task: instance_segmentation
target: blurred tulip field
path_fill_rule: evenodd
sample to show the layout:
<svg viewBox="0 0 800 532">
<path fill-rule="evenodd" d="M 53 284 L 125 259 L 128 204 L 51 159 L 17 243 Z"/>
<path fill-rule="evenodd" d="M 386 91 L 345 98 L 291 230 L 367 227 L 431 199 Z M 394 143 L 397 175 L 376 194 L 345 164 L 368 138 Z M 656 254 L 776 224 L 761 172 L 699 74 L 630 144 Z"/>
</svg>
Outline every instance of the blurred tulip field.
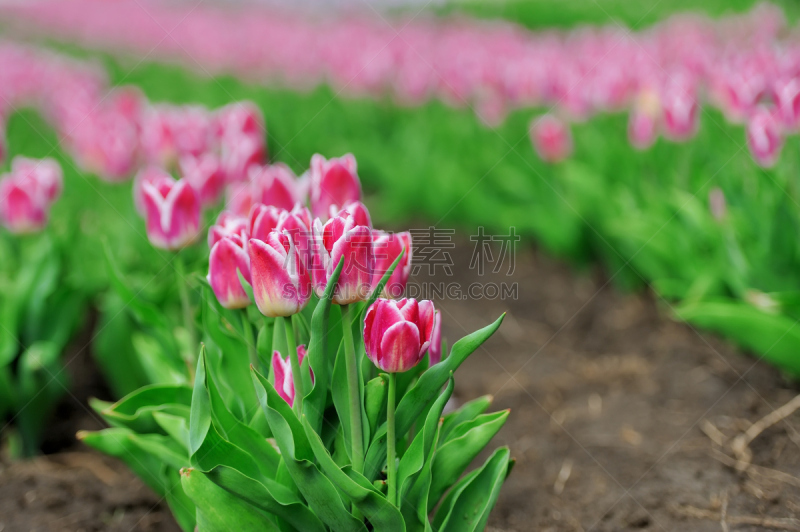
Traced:
<svg viewBox="0 0 800 532">
<path fill-rule="evenodd" d="M 486 2 L 338 2 L 311 8 L 280 2 L 47 1 L 0 4 L 0 485 L 0 530 L 364 530 L 800 530 L 800 450 L 797 379 L 800 375 L 800 39 L 798 3 L 664 2 L 509 0 Z M 511 242 L 488 258 L 513 262 L 483 274 L 483 237 Z M 508 298 L 486 295 L 500 283 L 514 286 Z M 437 230 L 451 241 L 426 242 L 420 234 Z"/>
</svg>

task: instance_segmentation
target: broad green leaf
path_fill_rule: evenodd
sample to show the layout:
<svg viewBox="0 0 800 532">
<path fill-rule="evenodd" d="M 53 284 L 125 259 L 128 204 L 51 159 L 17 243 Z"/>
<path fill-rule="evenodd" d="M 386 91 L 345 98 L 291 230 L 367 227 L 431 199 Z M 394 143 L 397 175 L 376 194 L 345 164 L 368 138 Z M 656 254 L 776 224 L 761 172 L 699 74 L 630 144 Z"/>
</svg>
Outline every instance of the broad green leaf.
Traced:
<svg viewBox="0 0 800 532">
<path fill-rule="evenodd" d="M 288 404 L 277 393 L 267 379 L 253 370 L 253 378 L 257 393 L 287 468 L 296 485 L 316 515 L 333 530 L 347 532 L 352 531 L 367 532 L 365 525 L 349 513 L 335 487 L 326 476 L 322 474 L 313 462 L 314 455 L 303 428 Z"/>
<path fill-rule="evenodd" d="M 490 395 L 486 395 L 470 401 L 461 406 L 458 410 L 449 414 L 444 417 L 438 441 L 443 442 L 447 440 L 449 435 L 454 428 L 464 422 L 469 421 L 486 411 L 494 398 Z"/>
<path fill-rule="evenodd" d="M 483 415 L 470 422 L 461 425 L 469 425 L 462 435 L 455 437 L 458 428 L 454 431 L 453 438 L 438 449 L 434 456 L 432 468 L 432 479 L 428 504 L 428 511 L 432 510 L 446 490 L 455 483 L 470 463 L 483 449 L 500 429 L 508 417 L 509 411 L 505 410 L 497 413 Z"/>
<path fill-rule="evenodd" d="M 405 531 L 405 524 L 398 508 L 392 504 L 364 477 L 350 468 L 349 475 L 340 469 L 333 460 L 318 436 L 305 419 L 303 423 L 306 435 L 319 464 L 325 474 L 350 500 L 377 530 L 389 532 L 396 531 L 400 532 Z"/>
<path fill-rule="evenodd" d="M 164 314 L 154 305 L 143 300 L 138 293 L 133 290 L 124 280 L 114 259 L 108 241 L 104 241 L 103 246 L 109 280 L 114 290 L 124 302 L 126 306 L 140 323 L 157 328 L 162 326 L 165 320 Z"/>
<path fill-rule="evenodd" d="M 212 415 L 215 425 L 226 439 L 244 450 L 255 460 L 264 471 L 267 477 L 274 478 L 280 459 L 278 452 L 261 436 L 251 428 L 235 418 L 226 407 L 220 395 L 211 372 L 206 368 L 204 372 L 205 378 L 206 390 L 209 396 Z M 199 363 L 205 365 L 205 353 L 203 353 Z M 251 390 L 242 390 L 241 393 L 246 393 Z"/>
<path fill-rule="evenodd" d="M 509 470 L 509 462 L 510 454 L 508 449 L 504 447 L 496 450 L 481 468 L 453 488 L 443 502 L 434 519 L 434 525 L 439 532 L 480 532 L 485 529 L 490 513 L 496 502 L 501 488 Z"/>
<path fill-rule="evenodd" d="M 180 471 L 181 477 L 181 484 L 185 492 L 197 507 L 197 532 L 228 532 L 232 530 L 240 531 L 280 532 L 279 528 L 275 522 L 265 514 L 242 499 L 233 495 L 215 484 L 200 471 L 192 468 L 185 468 Z"/>
<path fill-rule="evenodd" d="M 493 323 L 462 338 L 454 344 L 448 357 L 431 367 L 422 374 L 414 386 L 408 390 L 401 400 L 397 408 L 396 420 L 397 434 L 405 434 L 417 418 L 439 393 L 451 373 L 455 371 L 466 359 L 472 353 L 490 337 L 499 327 L 505 315 L 504 313 Z M 385 458 L 386 448 L 385 438 L 379 432 L 373 438 L 366 455 L 364 474 L 369 479 L 375 479 Z"/>
<path fill-rule="evenodd" d="M 674 311 L 678 318 L 707 329 L 721 333 L 731 338 L 740 345 L 753 350 L 780 368 L 795 376 L 800 376 L 800 327 L 796 327 L 796 320 L 780 315 L 767 313 L 746 303 L 727 301 L 716 301 L 712 302 L 700 302 L 680 307 Z"/>
<path fill-rule="evenodd" d="M 133 444 L 152 455 L 160 458 L 162 462 L 177 470 L 190 465 L 189 456 L 178 445 L 171 437 L 158 434 L 129 434 L 129 438 Z"/>
<path fill-rule="evenodd" d="M 152 384 L 179 384 L 183 385 L 188 384 L 185 366 L 181 367 L 174 364 L 175 360 L 164 353 L 162 347 L 158 341 L 152 337 L 141 333 L 136 333 L 131 337 L 132 344 L 138 356 L 138 359 Z"/>
<path fill-rule="evenodd" d="M 162 469 L 162 476 L 165 481 L 165 487 L 167 503 L 173 515 L 181 528 L 185 532 L 194 532 L 196 524 L 196 506 L 183 490 L 179 470 L 164 466 Z"/>
<path fill-rule="evenodd" d="M 188 455 L 189 447 L 189 437 L 188 422 L 187 418 L 170 414 L 169 413 L 157 411 L 153 413 L 153 417 L 156 422 L 161 428 L 165 432 L 177 442 L 181 445 Z"/>
<path fill-rule="evenodd" d="M 146 433 L 161 432 L 160 426 L 153 418 L 153 412 L 165 412 L 175 415 L 180 415 L 186 412 L 191 403 L 191 388 L 185 385 L 167 384 L 169 385 L 154 385 L 146 386 L 128 395 L 101 413 L 106 420 L 114 426 L 122 426 L 127 427 L 138 433 Z"/>
<path fill-rule="evenodd" d="M 329 320 L 332 295 L 344 264 L 344 258 L 342 258 L 330 277 L 323 296 L 316 305 L 311 322 L 311 336 L 307 350 L 307 358 L 315 376 L 315 383 L 313 387 L 306 395 L 304 399 L 304 412 L 311 426 L 316 432 L 320 432 L 328 392 L 329 374 L 328 358 L 332 356 L 328 349 L 328 340 Z"/>
<path fill-rule="evenodd" d="M 429 412 L 422 427 L 401 459 L 397 471 L 397 491 L 399 500 L 406 505 L 405 495 L 423 466 L 426 459 L 430 459 L 437 437 L 442 412 L 454 389 L 454 380 L 451 373 L 446 389 L 436 400 Z M 416 513 L 416 500 L 411 499 L 410 504 L 411 515 Z M 405 509 L 403 515 L 407 515 Z"/>
<path fill-rule="evenodd" d="M 161 459 L 142 449 L 131 440 L 130 436 L 135 434 L 127 428 L 109 428 L 95 432 L 80 431 L 77 435 L 78 439 L 88 445 L 104 453 L 120 459 L 159 496 L 165 496 L 165 485 L 161 474 L 163 463 Z"/>
</svg>

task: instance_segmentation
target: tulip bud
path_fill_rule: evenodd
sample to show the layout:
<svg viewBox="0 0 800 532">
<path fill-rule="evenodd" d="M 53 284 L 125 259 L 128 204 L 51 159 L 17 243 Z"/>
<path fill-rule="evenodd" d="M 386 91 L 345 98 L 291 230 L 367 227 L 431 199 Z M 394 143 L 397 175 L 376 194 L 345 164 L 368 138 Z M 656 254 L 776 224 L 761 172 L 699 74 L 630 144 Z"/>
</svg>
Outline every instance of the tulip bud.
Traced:
<svg viewBox="0 0 800 532">
<path fill-rule="evenodd" d="M 275 388 L 278 393 L 290 406 L 294 406 L 294 402 L 295 394 L 293 377 L 290 359 L 288 356 L 284 360 L 277 350 L 273 352 L 272 363 L 273 372 L 275 377 Z M 298 361 L 301 367 L 307 352 L 305 344 L 297 346 Z M 312 384 L 314 381 L 314 374 L 309 366 Z"/>
<path fill-rule="evenodd" d="M 357 225 L 363 225 L 372 228 L 372 221 L 367 207 L 361 201 L 353 201 L 341 208 L 336 205 L 331 205 L 329 208 L 329 217 L 332 218 L 338 215 L 344 216 L 348 213 L 353 215 Z"/>
<path fill-rule="evenodd" d="M 761 166 L 767 168 L 771 167 L 776 163 L 783 145 L 783 135 L 777 120 L 771 110 L 764 107 L 759 107 L 753 114 L 748 122 L 746 135 L 749 148 L 756 162 Z"/>
<path fill-rule="evenodd" d="M 571 153 L 573 149 L 571 134 L 567 125 L 561 120 L 553 115 L 547 114 L 540 117 L 532 122 L 529 131 L 533 145 L 540 158 L 546 162 L 551 163 L 558 162 L 568 157 Z"/>
<path fill-rule="evenodd" d="M 434 321 L 431 336 L 431 343 L 429 347 L 429 362 L 431 366 L 438 363 L 442 360 L 442 350 L 441 327 L 441 312 L 437 310 L 434 315 Z"/>
<path fill-rule="evenodd" d="M 216 156 L 210 153 L 206 153 L 198 156 L 188 155 L 181 157 L 179 164 L 180 171 L 182 176 L 187 179 L 192 186 L 198 193 L 201 205 L 205 207 L 214 205 L 218 202 L 222 194 L 225 183 L 224 176 L 219 161 Z"/>
<path fill-rule="evenodd" d="M 305 203 L 299 180 L 286 165 L 280 163 L 266 166 L 253 165 L 248 171 L 250 180 L 253 186 L 253 201 L 269 206 L 274 206 L 289 211 L 298 203 Z"/>
<path fill-rule="evenodd" d="M 146 216 L 146 223 L 148 238 L 155 247 L 171 250 L 177 250 L 193 242 L 198 237 L 200 226 L 200 203 L 197 193 L 185 179 L 175 181 L 159 180 L 155 183 L 146 181 L 142 183 L 143 200 Z"/>
<path fill-rule="evenodd" d="M 310 214 L 307 208 L 298 204 L 290 211 L 271 206 L 257 204 L 251 209 L 249 225 L 251 237 L 265 241 L 270 233 L 275 230 L 281 233 L 285 231 L 292 235 L 292 239 L 296 246 L 306 269 L 311 269 L 311 253 L 313 237 L 310 227 Z"/>
<path fill-rule="evenodd" d="M 223 307 L 230 309 L 244 308 L 250 304 L 250 300 L 239 279 L 238 271 L 250 284 L 251 280 L 249 255 L 245 249 L 245 239 L 239 235 L 231 235 L 221 239 L 212 247 L 209 259 L 209 270 L 207 279 L 215 295 Z"/>
<path fill-rule="evenodd" d="M 429 348 L 434 327 L 434 307 L 432 302 L 425 300 L 418 303 L 415 299 L 405 299 L 397 300 L 378 299 L 367 311 L 364 328 L 364 342 L 367 356 L 380 370 L 391 373 L 404 372 L 414 367 L 421 359 Z"/>
<path fill-rule="evenodd" d="M 226 137 L 221 144 L 221 153 L 220 160 L 226 180 L 230 183 L 243 181 L 247 180 L 250 167 L 260 165 L 266 156 L 263 141 L 254 139 L 250 137 L 243 136 L 235 139 Z"/>
<path fill-rule="evenodd" d="M 30 181 L 32 186 L 38 188 L 44 196 L 47 202 L 53 202 L 59 197 L 63 189 L 63 174 L 60 166 L 53 158 L 47 158 L 39 160 L 32 159 L 20 156 L 16 156 L 12 161 L 11 168 L 11 173 L 21 180 Z"/>
<path fill-rule="evenodd" d="M 171 108 L 165 105 L 148 107 L 143 113 L 140 140 L 142 150 L 147 161 L 151 164 L 164 167 L 171 167 L 178 155 L 170 114 Z"/>
<path fill-rule="evenodd" d="M 285 232 L 272 231 L 264 241 L 253 238 L 249 239 L 249 251 L 253 293 L 260 312 L 269 317 L 289 316 L 302 310 L 309 301 L 311 294 L 311 280 L 291 235 Z"/>
<path fill-rule="evenodd" d="M 176 152 L 179 158 L 186 156 L 198 156 L 208 151 L 211 145 L 212 137 L 212 122 L 208 110 L 204 107 L 196 105 L 190 105 L 173 108 L 169 118 Z"/>
<path fill-rule="evenodd" d="M 319 219 L 314 220 L 314 238 L 312 262 L 312 269 L 314 288 L 319 298 L 323 295 L 330 276 L 344 257 L 344 264 L 333 294 L 333 302 L 340 305 L 353 303 L 367 299 L 370 291 L 374 261 L 371 231 L 369 227 L 357 225 L 353 216 L 349 214 L 345 216 L 336 216 L 323 225 Z"/>
<path fill-rule="evenodd" d="M 134 204 L 138 213 L 143 216 L 146 216 L 145 204 L 143 186 L 146 183 L 153 185 L 160 190 L 169 190 L 175 180 L 171 175 L 160 167 L 151 165 L 140 170 L 135 176 L 132 190 Z"/>
<path fill-rule="evenodd" d="M 372 281 L 373 291 L 382 278 L 400 254 L 404 252 L 403 257 L 396 267 L 379 296 L 386 298 L 397 298 L 401 297 L 405 289 L 411 271 L 412 247 L 411 233 L 407 232 L 397 233 L 389 233 L 373 229 L 373 251 L 375 259 Z"/>
<path fill-rule="evenodd" d="M 361 199 L 361 187 L 357 172 L 357 165 L 355 157 L 351 154 L 347 154 L 339 158 L 333 158 L 328 160 L 316 153 L 311 159 L 310 174 L 311 184 L 310 197 L 312 214 L 316 217 L 330 216 L 330 205 L 343 206 Z"/>
<path fill-rule="evenodd" d="M 248 224 L 248 220 L 228 211 L 223 211 L 219 215 L 215 224 L 209 229 L 208 238 L 208 242 L 209 248 L 213 248 L 214 245 L 224 237 L 235 235 L 239 235 L 245 243 L 249 239 Z"/>
</svg>

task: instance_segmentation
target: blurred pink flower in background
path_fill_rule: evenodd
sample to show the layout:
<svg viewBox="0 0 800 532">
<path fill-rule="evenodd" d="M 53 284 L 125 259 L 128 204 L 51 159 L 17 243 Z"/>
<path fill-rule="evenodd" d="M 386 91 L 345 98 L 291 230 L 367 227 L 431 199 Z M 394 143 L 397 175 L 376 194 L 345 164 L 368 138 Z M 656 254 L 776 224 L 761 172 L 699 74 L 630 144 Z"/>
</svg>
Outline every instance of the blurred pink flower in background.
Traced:
<svg viewBox="0 0 800 532">
<path fill-rule="evenodd" d="M 550 114 L 546 114 L 539 117 L 532 122 L 530 128 L 530 137 L 536 152 L 542 160 L 549 163 L 553 163 L 561 161 L 571 155 L 573 147 L 571 134 L 568 125 L 556 116 Z"/>
<path fill-rule="evenodd" d="M 748 146 L 756 162 L 761 166 L 767 168 L 771 167 L 776 163 L 783 145 L 784 140 L 779 121 L 774 110 L 766 107 L 761 106 L 754 111 L 747 124 L 746 136 Z"/>
</svg>

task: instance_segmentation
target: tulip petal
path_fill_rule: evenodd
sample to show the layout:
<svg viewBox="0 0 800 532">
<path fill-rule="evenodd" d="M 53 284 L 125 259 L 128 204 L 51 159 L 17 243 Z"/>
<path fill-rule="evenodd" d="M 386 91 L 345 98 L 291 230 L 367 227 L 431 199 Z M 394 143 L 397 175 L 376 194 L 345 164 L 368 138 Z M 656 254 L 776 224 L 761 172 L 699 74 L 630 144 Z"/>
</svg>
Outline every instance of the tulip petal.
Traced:
<svg viewBox="0 0 800 532">
<path fill-rule="evenodd" d="M 376 363 L 381 370 L 392 373 L 407 371 L 418 363 L 420 359 L 420 335 L 417 326 L 409 322 L 403 321 L 394 324 L 385 331 L 381 340 L 381 357 Z"/>
</svg>

